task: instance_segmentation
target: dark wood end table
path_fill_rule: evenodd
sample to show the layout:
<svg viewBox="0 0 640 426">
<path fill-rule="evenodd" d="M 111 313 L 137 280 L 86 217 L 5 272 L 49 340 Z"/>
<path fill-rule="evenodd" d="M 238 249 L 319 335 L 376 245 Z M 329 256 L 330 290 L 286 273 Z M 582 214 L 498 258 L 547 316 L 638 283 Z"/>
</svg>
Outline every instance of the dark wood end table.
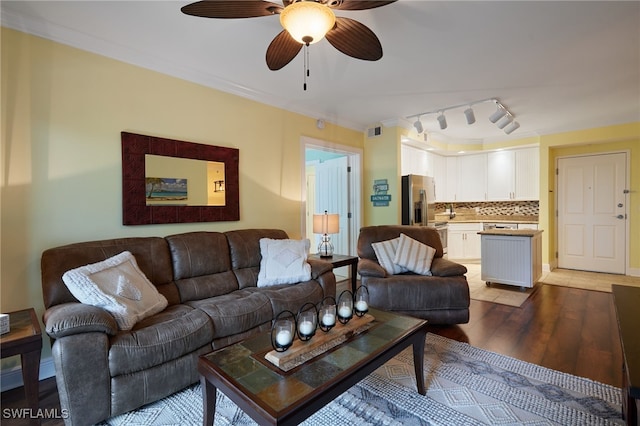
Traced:
<svg viewBox="0 0 640 426">
<path fill-rule="evenodd" d="M 613 284 L 612 290 L 623 354 L 623 364 L 622 368 L 623 376 L 623 415 L 628 425 L 640 425 L 640 419 L 638 415 L 638 408 L 640 404 L 640 341 L 638 337 L 640 333 L 640 314 L 638 310 L 640 303 L 640 288 Z"/>
<path fill-rule="evenodd" d="M 0 346 L 1 358 L 18 355 L 21 355 L 22 374 L 27 401 L 33 413 L 37 412 L 39 405 L 39 374 L 42 344 L 41 328 L 34 309 L 31 308 L 9 313 L 10 326 L 10 330 L 7 334 L 0 335 Z M 32 419 L 32 424 L 39 424 L 39 420 L 36 418 Z"/>
<path fill-rule="evenodd" d="M 413 346 L 413 357 L 418 393 L 426 395 L 424 375 L 424 353 L 427 324 L 425 320 L 372 309 L 368 312 L 375 317 L 372 327 L 321 355 L 285 373 L 264 359 L 264 355 L 271 350 L 270 333 L 263 333 L 257 336 L 202 356 L 198 359 L 198 370 L 201 376 L 204 410 L 203 425 L 212 425 L 214 420 L 217 389 L 221 391 L 257 423 L 261 425 L 296 425 L 312 415 L 409 346 Z"/>
<path fill-rule="evenodd" d="M 330 257 L 322 257 L 318 254 L 311 254 L 307 257 L 310 259 L 319 260 L 323 260 L 331 263 L 334 268 L 345 266 L 350 266 L 350 275 L 352 292 L 355 294 L 357 287 L 357 267 L 359 259 L 357 256 L 344 255 L 338 254 L 334 254 Z"/>
</svg>

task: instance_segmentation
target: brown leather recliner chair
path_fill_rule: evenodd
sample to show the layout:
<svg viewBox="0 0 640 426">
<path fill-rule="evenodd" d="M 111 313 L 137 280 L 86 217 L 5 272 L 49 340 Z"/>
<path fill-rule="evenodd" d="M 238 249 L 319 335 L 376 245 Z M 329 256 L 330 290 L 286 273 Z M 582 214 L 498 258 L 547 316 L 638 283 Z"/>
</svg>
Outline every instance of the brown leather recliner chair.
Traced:
<svg viewBox="0 0 640 426">
<path fill-rule="evenodd" d="M 435 228 L 396 225 L 361 227 L 357 248 L 359 257 L 358 272 L 361 277 L 361 284 L 366 286 L 369 292 L 371 306 L 380 309 L 409 315 L 426 319 L 432 324 L 459 324 L 468 322 L 470 301 L 469 288 L 465 274 L 467 270 L 465 266 L 443 258 L 442 244 Z M 432 247 L 436 250 L 431 266 L 431 276 L 421 275 L 410 272 L 391 275 L 380 265 L 372 244 L 397 238 L 402 233 L 415 240 Z"/>
</svg>

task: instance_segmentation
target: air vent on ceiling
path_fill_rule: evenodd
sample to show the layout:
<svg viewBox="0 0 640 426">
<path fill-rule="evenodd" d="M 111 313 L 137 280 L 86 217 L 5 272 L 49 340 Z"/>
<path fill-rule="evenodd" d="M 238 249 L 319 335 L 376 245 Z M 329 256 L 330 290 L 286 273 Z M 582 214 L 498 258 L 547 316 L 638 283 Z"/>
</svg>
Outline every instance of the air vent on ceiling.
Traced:
<svg viewBox="0 0 640 426">
<path fill-rule="evenodd" d="M 378 127 L 369 128 L 367 132 L 368 138 L 376 137 L 381 135 L 382 133 L 382 131 L 381 126 L 376 126 Z"/>
</svg>

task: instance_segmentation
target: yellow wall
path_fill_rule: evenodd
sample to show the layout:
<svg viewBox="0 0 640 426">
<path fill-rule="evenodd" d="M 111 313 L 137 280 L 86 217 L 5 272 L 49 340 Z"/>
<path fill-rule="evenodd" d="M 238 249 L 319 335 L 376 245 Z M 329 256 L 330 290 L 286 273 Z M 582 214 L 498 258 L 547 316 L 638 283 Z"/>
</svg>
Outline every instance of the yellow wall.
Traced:
<svg viewBox="0 0 640 426">
<path fill-rule="evenodd" d="M 34 306 L 39 317 L 43 312 L 40 276 L 40 257 L 43 250 L 68 243 L 125 236 L 162 236 L 186 231 L 205 230 L 219 231 L 252 227 L 282 228 L 296 239 L 301 233 L 302 166 L 300 139 L 304 136 L 363 149 L 363 133 L 327 124 L 324 130 L 316 129 L 316 119 L 269 106 L 19 32 L 2 28 L 2 89 L 1 234 L 0 311 L 5 312 Z M 240 152 L 240 222 L 134 226 L 122 226 L 121 177 L 121 130 L 207 144 L 238 148 Z"/>
<path fill-rule="evenodd" d="M 640 235 L 640 123 L 629 124 L 570 132 L 545 136 L 540 137 L 541 182 L 540 189 L 540 225 L 545 231 L 543 242 L 543 262 L 555 264 L 556 239 L 555 241 L 556 229 L 555 211 L 556 205 L 555 193 L 556 177 L 555 170 L 557 157 L 585 155 L 586 154 L 629 151 L 629 175 L 630 189 L 629 200 L 629 267 L 637 273 L 640 269 L 640 240 L 636 236 Z"/>
<path fill-rule="evenodd" d="M 364 226 L 391 224 L 401 224 L 401 181 L 400 177 L 401 169 L 400 158 L 402 129 L 398 127 L 382 128 L 382 135 L 365 139 L 364 146 L 364 157 L 363 162 L 364 166 L 363 179 L 363 198 Z M 386 179 L 390 188 L 387 194 L 391 194 L 391 201 L 389 206 L 380 206 L 374 207 L 371 201 L 373 190 L 374 181 Z"/>
</svg>

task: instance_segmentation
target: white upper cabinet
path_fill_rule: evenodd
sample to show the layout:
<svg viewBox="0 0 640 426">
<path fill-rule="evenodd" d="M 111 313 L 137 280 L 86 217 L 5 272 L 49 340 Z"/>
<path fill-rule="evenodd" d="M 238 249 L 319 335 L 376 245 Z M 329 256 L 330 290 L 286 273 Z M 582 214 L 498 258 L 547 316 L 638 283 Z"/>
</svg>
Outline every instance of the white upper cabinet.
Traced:
<svg viewBox="0 0 640 426">
<path fill-rule="evenodd" d="M 534 147 L 458 156 L 442 156 L 411 146 L 402 144 L 402 152 L 401 165 L 402 175 L 413 174 L 432 176 L 436 183 L 436 202 L 471 202 L 490 201 L 539 200 L 539 149 Z"/>
<path fill-rule="evenodd" d="M 515 179 L 514 188 L 515 194 L 514 198 L 517 200 L 539 200 L 539 178 L 540 174 L 539 157 L 539 148 L 536 147 L 515 150 Z"/>
<path fill-rule="evenodd" d="M 426 151 L 403 144 L 401 146 L 401 175 L 415 174 L 418 175 L 428 175 L 428 154 Z"/>
<path fill-rule="evenodd" d="M 444 189 L 443 200 L 451 202 L 456 201 L 456 197 L 458 176 L 458 157 L 446 157 L 445 162 L 446 165 L 444 185 L 440 185 Z M 436 193 L 438 190 L 436 187 Z"/>
<path fill-rule="evenodd" d="M 495 152 L 491 152 L 487 154 L 487 199 L 494 201 L 514 200 L 515 184 L 515 155 L 514 151 L 499 151 Z"/>
<path fill-rule="evenodd" d="M 487 200 L 487 159 L 486 154 L 476 154 L 472 155 L 466 155 L 457 157 L 457 170 L 456 199 L 453 201 L 483 201 Z"/>
</svg>

